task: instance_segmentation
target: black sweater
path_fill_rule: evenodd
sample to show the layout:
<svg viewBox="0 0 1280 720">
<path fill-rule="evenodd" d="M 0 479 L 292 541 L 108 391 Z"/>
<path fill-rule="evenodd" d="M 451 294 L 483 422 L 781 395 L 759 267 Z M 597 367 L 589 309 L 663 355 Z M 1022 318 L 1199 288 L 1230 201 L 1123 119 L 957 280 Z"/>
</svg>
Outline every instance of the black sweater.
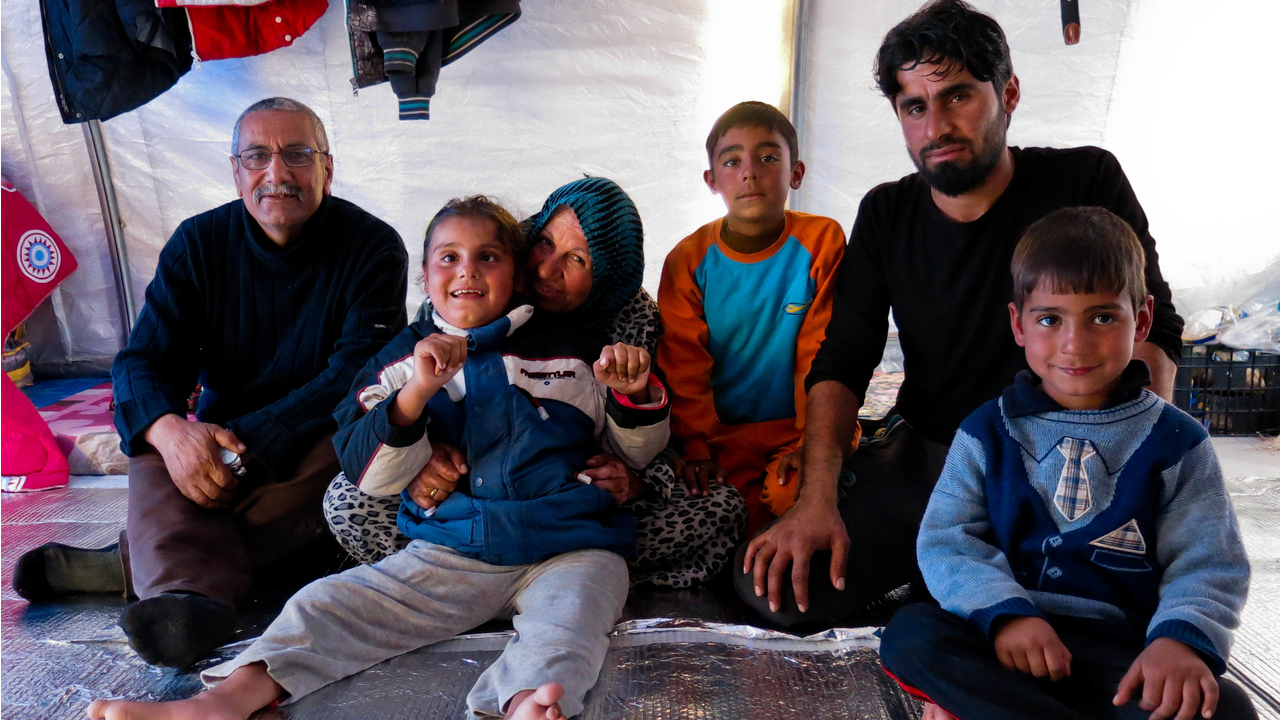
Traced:
<svg viewBox="0 0 1280 720">
<path fill-rule="evenodd" d="M 331 414 L 364 364 L 406 325 L 407 253 L 397 233 L 390 226 L 346 200 L 329 197 L 285 249 L 273 244 L 239 200 L 183 221 L 164 248 L 128 346 L 117 355 L 111 372 L 117 406 L 115 420 L 126 455 L 147 451 L 144 433 L 164 413 L 187 414 L 187 399 L 198 380 L 204 387 L 196 413 L 199 420 L 229 427 L 248 448 L 250 455 L 277 479 L 286 479 L 303 453 L 325 433 L 337 430 Z"/>
<path fill-rule="evenodd" d="M 1012 300 L 1011 257 L 1024 229 L 1053 210 L 1073 206 L 1100 206 L 1117 214 L 1133 227 L 1146 252 L 1147 291 L 1155 297 L 1155 317 L 1149 340 L 1177 359 L 1183 322 L 1174 309 L 1168 285 L 1163 281 L 1147 219 L 1116 158 L 1104 149 L 1085 147 L 1073 149 L 1013 148 L 1014 175 L 1007 189 L 981 218 L 967 223 L 951 221 L 935 206 L 928 186 L 917 173 L 872 189 L 863 199 L 839 273 L 830 323 L 806 384 L 835 379 L 850 388 L 862 401 L 885 344 L 891 307 L 904 357 L 905 378 L 898 395 L 897 412 L 926 435 L 947 443 L 963 419 L 985 401 L 998 396 L 1026 366 L 1024 351 L 1014 343 L 1006 305 Z"/>
</svg>

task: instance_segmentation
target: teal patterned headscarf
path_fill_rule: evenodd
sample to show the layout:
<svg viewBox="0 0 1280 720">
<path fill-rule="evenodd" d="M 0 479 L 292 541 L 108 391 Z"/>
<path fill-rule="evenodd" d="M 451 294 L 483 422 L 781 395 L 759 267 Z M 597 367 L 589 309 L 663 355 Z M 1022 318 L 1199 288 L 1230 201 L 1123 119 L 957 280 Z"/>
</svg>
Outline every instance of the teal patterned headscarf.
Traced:
<svg viewBox="0 0 1280 720">
<path fill-rule="evenodd" d="M 531 247 L 557 208 L 565 206 L 572 208 L 584 232 L 591 255 L 593 280 L 590 292 L 582 306 L 567 315 L 589 333 L 607 335 L 617 314 L 639 291 L 644 273 L 643 231 L 639 213 L 629 196 L 613 180 L 597 177 L 587 177 L 562 186 L 550 195 L 539 212 L 525 221 L 526 246 Z"/>
</svg>

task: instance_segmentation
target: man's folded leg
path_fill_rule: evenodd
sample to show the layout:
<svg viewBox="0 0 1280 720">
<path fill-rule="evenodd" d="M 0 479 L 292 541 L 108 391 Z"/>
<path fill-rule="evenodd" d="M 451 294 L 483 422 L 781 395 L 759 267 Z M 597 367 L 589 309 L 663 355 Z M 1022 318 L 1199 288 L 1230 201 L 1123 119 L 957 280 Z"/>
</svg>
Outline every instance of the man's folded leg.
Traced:
<svg viewBox="0 0 1280 720">
<path fill-rule="evenodd" d="M 845 590 L 837 590 L 830 582 L 831 551 L 817 551 L 810 560 L 808 587 L 810 607 L 802 614 L 796 604 L 788 567 L 781 588 L 781 603 L 777 611 L 769 610 L 767 596 L 755 596 L 753 574 L 741 572 L 747 544 L 740 545 L 734 566 L 734 584 L 739 596 L 767 620 L 783 627 L 830 627 L 839 625 L 855 613 L 877 609 L 889 593 L 910 583 L 924 591 L 916 556 L 916 539 L 923 514 L 950 447 L 925 437 L 904 421 L 897 423 L 886 437 L 863 443 L 845 465 L 838 508 L 850 540 Z"/>
<path fill-rule="evenodd" d="M 148 452 L 130 460 L 128 522 L 120 544 L 131 591 L 139 600 L 126 610 L 120 622 L 136 652 L 150 664 L 185 668 L 230 637 L 237 619 L 236 606 L 250 588 L 251 568 L 241 539 L 235 513 L 231 510 L 213 510 L 200 507 L 180 493 L 160 455 Z"/>
<path fill-rule="evenodd" d="M 128 608 L 121 622 L 138 654 L 152 664 L 185 667 L 229 639 L 237 619 L 236 608 L 250 590 L 253 568 L 282 559 L 315 541 L 326 531 L 320 505 L 323 492 L 338 466 L 330 435 L 317 441 L 299 464 L 294 476 L 281 482 L 264 482 L 261 475 L 250 474 L 244 477 L 232 510 L 207 510 L 186 499 L 175 486 L 160 456 L 151 453 L 131 460 L 129 520 L 122 546 L 127 574 L 139 602 Z"/>
</svg>

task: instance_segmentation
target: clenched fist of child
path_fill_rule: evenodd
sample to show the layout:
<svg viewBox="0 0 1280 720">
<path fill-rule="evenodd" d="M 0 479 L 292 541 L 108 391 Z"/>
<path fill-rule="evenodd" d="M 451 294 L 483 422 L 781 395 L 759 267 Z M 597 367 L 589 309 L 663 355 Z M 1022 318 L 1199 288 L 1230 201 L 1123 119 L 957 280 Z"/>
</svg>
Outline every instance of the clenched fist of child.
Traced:
<svg viewBox="0 0 1280 720">
<path fill-rule="evenodd" d="M 414 348 L 414 373 L 397 395 L 395 404 L 387 414 L 394 425 L 408 425 L 418 420 L 431 397 L 462 369 L 467 355 L 467 338 L 441 333 L 434 333 L 417 342 Z"/>
<path fill-rule="evenodd" d="M 645 349 L 632 346 L 622 343 L 617 343 L 603 348 L 599 359 L 593 366 L 595 378 L 600 383 L 628 397 L 631 402 L 638 404 L 650 403 L 649 387 L 650 355 Z"/>
</svg>

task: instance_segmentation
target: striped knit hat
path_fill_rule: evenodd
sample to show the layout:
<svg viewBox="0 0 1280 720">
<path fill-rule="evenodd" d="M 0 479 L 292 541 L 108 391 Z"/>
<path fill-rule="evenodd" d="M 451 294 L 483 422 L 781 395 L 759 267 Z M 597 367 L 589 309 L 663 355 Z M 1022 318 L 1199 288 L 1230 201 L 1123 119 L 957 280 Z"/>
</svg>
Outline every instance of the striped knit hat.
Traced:
<svg viewBox="0 0 1280 720">
<path fill-rule="evenodd" d="M 639 292 L 644 272 L 643 231 L 639 213 L 629 196 L 614 181 L 599 177 L 586 177 L 560 187 L 549 196 L 540 212 L 525 221 L 527 246 L 532 246 L 557 208 L 566 205 L 573 209 L 584 232 L 591 256 L 593 279 L 591 291 L 582 306 L 570 313 L 570 317 L 588 331 L 600 335 L 607 335 L 617 314 Z"/>
</svg>

